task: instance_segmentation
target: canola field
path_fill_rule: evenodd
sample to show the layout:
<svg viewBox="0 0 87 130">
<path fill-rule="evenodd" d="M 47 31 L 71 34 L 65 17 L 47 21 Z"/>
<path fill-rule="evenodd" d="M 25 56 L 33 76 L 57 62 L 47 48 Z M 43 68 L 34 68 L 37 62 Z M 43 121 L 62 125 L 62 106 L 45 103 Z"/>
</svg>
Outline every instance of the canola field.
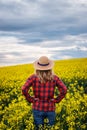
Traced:
<svg viewBox="0 0 87 130">
<path fill-rule="evenodd" d="M 66 85 L 68 89 L 66 96 L 60 103 L 56 104 L 56 121 L 55 126 L 51 127 L 51 128 L 45 125 L 45 130 L 49 130 L 47 129 L 54 130 L 87 130 L 87 58 L 80 58 L 82 59 L 77 59 L 65 60 L 55 61 L 54 72 L 55 74 L 59 76 Z M 27 102 L 22 94 L 21 89 L 22 86 L 25 82 L 28 77 L 33 73 L 34 73 L 34 69 L 32 64 L 24 64 L 26 65 L 21 65 L 5 67 L 1 67 L 0 70 L 0 130 L 34 130 L 33 118 L 32 113 L 32 104 L 31 104 Z M 55 91 L 55 97 L 58 93 L 57 89 L 56 88 Z M 33 94 L 31 89 L 30 91 L 31 95 Z M 45 123 L 47 122 L 47 119 L 46 118 Z M 42 129 L 41 127 L 40 130 Z"/>
</svg>

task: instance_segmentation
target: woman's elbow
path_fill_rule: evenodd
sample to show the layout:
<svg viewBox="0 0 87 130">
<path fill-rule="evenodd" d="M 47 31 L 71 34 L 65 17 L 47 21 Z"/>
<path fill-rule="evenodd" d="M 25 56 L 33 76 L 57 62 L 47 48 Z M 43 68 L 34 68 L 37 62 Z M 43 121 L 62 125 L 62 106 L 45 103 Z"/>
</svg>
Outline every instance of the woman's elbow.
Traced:
<svg viewBox="0 0 87 130">
<path fill-rule="evenodd" d="M 67 87 L 65 87 L 65 91 L 64 93 L 66 96 L 67 91 Z"/>
<path fill-rule="evenodd" d="M 25 95 L 26 91 L 23 85 L 21 89 L 22 90 L 22 94 Z"/>
</svg>

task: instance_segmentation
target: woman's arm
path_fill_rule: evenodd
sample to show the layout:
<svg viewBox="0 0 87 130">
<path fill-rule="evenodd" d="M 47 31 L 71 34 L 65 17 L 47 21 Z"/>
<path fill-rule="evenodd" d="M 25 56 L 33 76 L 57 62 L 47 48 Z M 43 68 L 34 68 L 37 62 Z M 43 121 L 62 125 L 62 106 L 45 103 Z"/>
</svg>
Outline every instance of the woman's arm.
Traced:
<svg viewBox="0 0 87 130">
<path fill-rule="evenodd" d="M 65 96 L 67 92 L 67 88 L 63 82 L 56 76 L 56 86 L 57 86 L 60 93 L 54 100 L 55 103 L 59 103 Z"/>
<path fill-rule="evenodd" d="M 28 92 L 30 87 L 32 86 L 33 80 L 33 76 L 30 76 L 22 87 L 22 93 L 25 97 L 28 102 L 32 103 L 34 99 L 34 98 L 30 96 Z"/>
</svg>

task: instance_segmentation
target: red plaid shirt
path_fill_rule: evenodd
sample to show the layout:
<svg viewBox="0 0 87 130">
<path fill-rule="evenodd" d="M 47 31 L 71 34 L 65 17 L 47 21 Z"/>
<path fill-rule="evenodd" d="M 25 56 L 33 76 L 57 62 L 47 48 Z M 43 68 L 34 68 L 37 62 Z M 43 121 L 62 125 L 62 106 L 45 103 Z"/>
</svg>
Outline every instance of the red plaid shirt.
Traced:
<svg viewBox="0 0 87 130">
<path fill-rule="evenodd" d="M 50 82 L 50 81 L 45 82 L 47 83 L 41 83 L 36 75 L 33 75 L 29 77 L 26 82 L 22 87 L 22 92 L 23 94 L 26 98 L 28 102 L 33 103 L 33 109 L 43 111 L 54 111 L 55 109 L 55 103 L 58 103 L 64 98 L 67 91 L 67 89 L 63 82 L 55 75 L 54 76 L 54 80 Z M 54 97 L 54 91 L 56 86 L 57 86 L 60 93 L 55 99 Z M 32 86 L 33 89 L 34 97 L 31 97 L 28 92 L 31 86 Z"/>
</svg>

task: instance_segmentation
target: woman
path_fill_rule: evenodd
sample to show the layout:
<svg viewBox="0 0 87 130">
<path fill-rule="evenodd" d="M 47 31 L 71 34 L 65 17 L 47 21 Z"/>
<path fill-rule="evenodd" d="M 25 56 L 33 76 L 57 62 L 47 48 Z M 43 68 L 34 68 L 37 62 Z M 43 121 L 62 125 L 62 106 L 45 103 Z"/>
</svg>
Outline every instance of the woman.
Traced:
<svg viewBox="0 0 87 130">
<path fill-rule="evenodd" d="M 38 59 L 38 60 L 34 62 L 34 66 L 35 68 L 36 74 L 31 75 L 27 80 L 26 82 L 22 87 L 22 92 L 28 102 L 33 103 L 32 107 L 33 109 L 34 122 L 36 126 L 36 129 L 38 130 L 39 125 L 44 125 L 44 119 L 47 118 L 48 118 L 49 123 L 48 121 L 48 123 L 50 126 L 54 125 L 55 121 L 55 103 L 58 103 L 64 98 L 67 91 L 67 89 L 63 82 L 59 79 L 60 78 L 52 73 L 52 69 L 54 64 L 52 60 L 48 59 L 48 57 L 44 56 L 43 56 Z M 54 91 L 56 86 L 57 86 L 60 93 L 55 99 L 54 97 Z M 32 86 L 34 95 L 33 97 L 30 96 L 28 92 L 30 87 Z"/>
</svg>

